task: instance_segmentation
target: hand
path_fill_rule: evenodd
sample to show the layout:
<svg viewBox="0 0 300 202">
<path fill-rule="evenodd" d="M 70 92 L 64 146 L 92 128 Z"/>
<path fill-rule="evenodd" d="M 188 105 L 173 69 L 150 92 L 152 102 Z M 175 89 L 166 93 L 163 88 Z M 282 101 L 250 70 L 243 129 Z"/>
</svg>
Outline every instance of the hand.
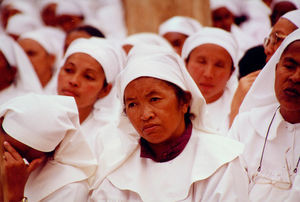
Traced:
<svg viewBox="0 0 300 202">
<path fill-rule="evenodd" d="M 236 115 L 238 114 L 240 106 L 242 103 L 244 99 L 244 98 L 248 92 L 261 70 L 257 70 L 257 71 L 251 73 L 246 76 L 241 78 L 239 82 L 238 86 L 233 97 L 231 105 L 231 110 L 229 118 L 230 120 L 230 128 Z"/>
<path fill-rule="evenodd" d="M 25 164 L 23 159 L 21 156 L 8 142 L 4 141 L 3 145 L 5 150 L 3 153 L 3 164 L 1 170 L 1 174 L 3 171 L 4 177 L 3 175 L 1 183 L 3 186 L 3 191 L 4 201 L 10 202 L 11 201 L 21 201 L 24 195 L 25 185 L 31 172 L 41 165 L 45 161 L 46 157 L 39 158 L 34 160 L 28 165 Z"/>
</svg>

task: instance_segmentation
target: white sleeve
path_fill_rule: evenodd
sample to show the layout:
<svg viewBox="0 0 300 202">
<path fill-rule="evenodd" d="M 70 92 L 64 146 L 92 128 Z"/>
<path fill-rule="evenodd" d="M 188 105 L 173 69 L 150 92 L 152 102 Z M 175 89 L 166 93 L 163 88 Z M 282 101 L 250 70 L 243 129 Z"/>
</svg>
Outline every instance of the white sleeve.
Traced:
<svg viewBox="0 0 300 202">
<path fill-rule="evenodd" d="M 56 202 L 60 201 L 67 202 L 86 202 L 88 199 L 89 190 L 88 183 L 85 181 L 81 182 L 77 182 L 69 184 L 59 189 L 41 201 L 44 202 Z"/>
<path fill-rule="evenodd" d="M 211 177 L 203 181 L 197 182 L 195 187 L 195 194 L 194 198 L 198 201 L 206 201 L 215 202 L 220 201 L 241 202 L 245 202 L 249 201 L 248 192 L 248 180 L 247 175 L 245 171 L 241 166 L 239 158 L 237 158 L 228 164 L 224 165 L 217 170 Z"/>
</svg>

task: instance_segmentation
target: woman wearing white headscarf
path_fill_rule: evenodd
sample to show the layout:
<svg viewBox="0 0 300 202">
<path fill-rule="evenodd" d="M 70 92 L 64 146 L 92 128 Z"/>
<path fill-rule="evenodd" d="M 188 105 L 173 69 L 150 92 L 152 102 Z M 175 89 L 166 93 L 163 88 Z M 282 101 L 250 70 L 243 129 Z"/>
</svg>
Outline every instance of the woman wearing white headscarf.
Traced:
<svg viewBox="0 0 300 202">
<path fill-rule="evenodd" d="M 288 197 L 294 197 L 300 194 L 300 189 L 299 185 L 300 179 L 299 171 L 300 149 L 300 139 L 299 135 L 300 129 L 300 84 L 300 60 L 299 56 L 300 46 L 300 30 L 298 29 L 285 38 L 282 43 L 256 79 L 245 98 L 240 109 L 240 113 L 236 118 L 230 130 L 229 134 L 246 145 L 245 151 L 242 155 L 245 169 L 247 170 L 250 184 L 249 192 L 251 201 L 298 201 L 300 197 L 292 199 Z"/>
<path fill-rule="evenodd" d="M 236 42 L 230 33 L 218 28 L 204 28 L 188 38 L 183 46 L 182 57 L 185 60 L 187 69 L 193 78 L 198 87 L 204 96 L 207 104 L 207 116 L 206 118 L 210 120 L 213 127 L 224 135 L 226 135 L 229 128 L 229 118 L 231 101 L 237 86 L 237 78 L 235 73 L 234 73 L 237 62 L 237 53 L 238 47 Z"/>
<path fill-rule="evenodd" d="M 1 89 L 0 94 L 0 105 L 12 98 L 29 92 L 34 92 L 38 93 L 42 91 L 41 90 L 40 84 L 38 80 L 35 75 L 33 68 L 29 60 L 24 52 L 20 46 L 10 37 L 4 34 L 0 34 L 0 50 L 4 56 L 1 60 L 1 82 L 8 79 L 11 78 L 10 82 L 5 84 L 9 84 L 5 88 Z M 4 71 L 5 69 L 10 71 L 8 76 Z M 2 87 L 3 83 L 1 83 Z"/>
<path fill-rule="evenodd" d="M 210 132 L 204 125 L 205 111 L 205 101 L 197 87 L 187 71 L 183 62 L 179 56 L 171 50 L 155 46 L 147 47 L 134 47 L 129 56 L 128 62 L 117 83 L 118 93 L 123 103 L 126 115 L 122 113 L 119 128 L 123 133 L 121 135 L 139 143 L 133 152 L 125 162 L 103 180 L 99 182 L 98 186 L 91 195 L 90 201 L 107 201 L 111 200 L 120 201 L 223 201 L 247 201 L 247 180 L 244 172 L 241 168 L 238 157 L 243 148 L 241 144 Z M 194 119 L 190 119 L 190 113 L 195 115 Z"/>
<path fill-rule="evenodd" d="M 142 44 L 150 45 L 154 45 L 164 47 L 173 50 L 172 46 L 171 46 L 167 40 L 160 36 L 154 33 L 149 33 L 145 32 L 147 33 L 139 33 L 131 35 L 125 39 L 122 46 L 125 52 L 128 54 L 132 47 L 136 46 L 137 45 L 144 45 Z"/>
<path fill-rule="evenodd" d="M 31 94 L 18 97 L 11 100 L 0 107 L 1 125 L 1 166 L 1 171 L 5 172 L 1 176 L 1 184 L 3 188 L 4 201 L 21 201 L 27 199 L 34 202 L 41 201 L 87 201 L 88 191 L 88 179 L 95 171 L 97 162 L 89 146 L 79 128 L 79 122 L 76 104 L 73 98 L 64 96 L 54 96 Z M 48 115 L 46 116 L 40 113 L 42 112 Z"/>
<path fill-rule="evenodd" d="M 35 71 L 37 77 L 40 81 L 44 93 L 51 94 L 55 94 L 56 90 L 54 85 L 57 79 L 56 76 L 56 72 L 59 64 L 60 64 L 63 52 L 65 33 L 55 28 L 49 27 L 44 27 L 22 34 L 18 40 L 18 42 L 24 50 L 30 60 Z"/>
<path fill-rule="evenodd" d="M 202 25 L 196 20 L 192 18 L 183 16 L 176 16 L 169 19 L 162 23 L 159 27 L 159 35 L 163 37 L 167 40 L 168 40 L 175 50 L 180 56 L 182 48 L 182 47 L 187 37 L 198 31 L 202 28 Z"/>
</svg>

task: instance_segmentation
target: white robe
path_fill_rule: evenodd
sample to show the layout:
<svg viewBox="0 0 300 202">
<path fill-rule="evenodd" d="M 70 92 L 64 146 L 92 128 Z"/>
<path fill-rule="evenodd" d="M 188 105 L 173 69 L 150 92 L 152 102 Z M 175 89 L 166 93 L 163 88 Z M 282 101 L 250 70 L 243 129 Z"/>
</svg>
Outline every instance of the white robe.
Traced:
<svg viewBox="0 0 300 202">
<path fill-rule="evenodd" d="M 277 188 L 270 183 L 262 184 L 256 183 L 252 180 L 253 176 L 257 174 L 257 168 L 258 168 L 262 152 L 264 142 L 268 127 L 275 111 L 279 104 L 275 104 L 262 107 L 253 108 L 252 110 L 242 113 L 237 116 L 229 133 L 229 135 L 235 138 L 245 144 L 245 150 L 241 157 L 245 164 L 244 166 L 248 171 L 248 175 L 250 183 L 249 196 L 251 201 L 299 201 L 300 190 L 299 175 L 300 171 L 298 170 L 297 178 L 293 171 L 296 166 L 300 151 L 300 138 L 299 134 L 300 130 L 300 124 L 290 124 L 283 119 L 279 111 L 277 112 L 270 129 L 264 153 L 261 170 L 259 175 L 274 181 L 286 182 L 290 181 L 288 175 L 290 175 L 290 179 L 293 185 L 291 189 L 285 190 Z M 286 161 L 288 165 L 287 169 Z"/>
<path fill-rule="evenodd" d="M 248 180 L 245 172 L 241 167 L 238 156 L 243 151 L 243 145 L 227 138 L 216 135 L 204 133 L 193 129 L 191 138 L 182 153 L 174 159 L 160 164 L 149 159 L 140 157 L 140 149 L 139 145 L 126 162 L 119 168 L 107 177 L 98 188 L 94 190 L 89 201 L 247 201 Z"/>
</svg>

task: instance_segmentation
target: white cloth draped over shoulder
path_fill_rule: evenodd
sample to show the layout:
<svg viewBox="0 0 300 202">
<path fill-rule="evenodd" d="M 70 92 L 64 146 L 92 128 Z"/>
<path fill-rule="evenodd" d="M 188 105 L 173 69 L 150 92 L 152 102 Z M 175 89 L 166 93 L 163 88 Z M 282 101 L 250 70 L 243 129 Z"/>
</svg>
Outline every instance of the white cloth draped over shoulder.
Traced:
<svg viewBox="0 0 300 202">
<path fill-rule="evenodd" d="M 182 57 L 186 62 L 186 60 L 195 48 L 204 44 L 214 44 L 220 46 L 226 50 L 229 54 L 233 62 L 234 67 L 237 68 L 238 58 L 238 45 L 231 33 L 230 33 L 218 28 L 203 28 L 198 32 L 188 37 L 183 46 L 182 53 Z M 219 99 L 214 102 L 207 105 L 207 117 L 210 117 L 212 126 L 224 134 L 226 134 L 229 127 L 229 117 L 231 102 L 238 83 L 236 73 L 236 69 L 232 74 L 225 87 L 223 95 Z"/>
<path fill-rule="evenodd" d="M 247 200 L 247 178 L 240 165 L 238 155 L 243 151 L 243 145 L 224 137 L 217 135 L 209 130 L 204 122 L 205 118 L 205 101 L 193 80 L 187 71 L 182 60 L 177 54 L 170 50 L 156 46 L 144 46 L 140 45 L 133 48 L 128 57 L 127 65 L 118 78 L 117 83 L 118 97 L 123 100 L 125 87 L 133 80 L 140 77 L 152 77 L 173 83 L 182 89 L 191 92 L 192 98 L 190 112 L 196 115 L 192 121 L 193 125 L 192 134 L 191 138 L 186 147 L 180 155 L 174 159 L 163 163 L 156 163 L 150 159 L 140 158 L 139 134 L 137 133 L 124 113 L 121 114 L 119 126 L 120 134 L 129 142 L 124 144 L 117 150 L 134 145 L 133 152 L 126 161 L 104 179 L 99 180 L 91 194 L 90 201 L 126 200 L 131 201 L 213 201 L 224 200 L 231 201 L 242 201 Z M 233 175 L 239 176 L 239 183 L 234 179 Z M 107 163 L 111 160 L 107 155 Z"/>
<path fill-rule="evenodd" d="M 12 38 L 4 34 L 0 34 L 0 49 L 6 58 L 9 64 L 17 68 L 17 72 L 15 80 L 11 85 L 11 86 L 7 88 L 0 92 L 0 105 L 12 98 L 23 94 L 31 92 L 40 93 L 42 88 L 39 81 L 36 76 L 36 74 L 28 58 L 23 50 Z"/>
<path fill-rule="evenodd" d="M 298 201 L 300 193 L 299 180 L 299 166 L 297 175 L 293 170 L 297 167 L 297 163 L 300 153 L 300 136 L 299 138 L 300 127 L 300 123 L 292 124 L 285 121 L 277 108 L 280 104 L 276 97 L 274 87 L 276 66 L 279 61 L 282 54 L 289 44 L 300 39 L 300 31 L 298 28 L 288 36 L 282 43 L 263 69 L 254 82 L 243 102 L 241 106 L 240 111 L 231 128 L 229 135 L 245 144 L 245 151 L 241 156 L 244 163 L 244 167 L 247 169 L 250 185 L 249 193 L 251 201 Z M 264 142 L 270 126 L 270 128 L 264 151 L 263 153 Z M 263 158 L 261 164 L 261 171 L 257 172 L 260 164 L 261 158 Z"/>
<path fill-rule="evenodd" d="M 72 201 L 74 193 L 86 199 L 87 201 L 88 191 L 88 179 L 95 171 L 97 166 L 97 162 L 88 144 L 82 134 L 79 127 L 79 119 L 75 101 L 72 97 L 52 95 L 47 95 L 29 94 L 24 96 L 20 96 L 9 101 L 0 107 L 0 116 L 4 118 L 2 125 L 7 134 L 22 143 L 39 151 L 46 152 L 55 151 L 52 159 L 48 159 L 45 165 L 38 168 L 31 173 L 26 184 L 24 194 L 30 201 L 46 201 L 47 197 L 53 198 L 59 201 Z M 62 190 L 68 189 L 69 184 L 73 189 L 73 195 L 71 194 L 65 198 L 66 194 Z M 79 190 L 77 187 L 86 187 L 86 189 Z M 41 112 L 47 114 L 47 116 L 41 116 Z M 81 201 L 76 199 L 75 201 Z"/>
<path fill-rule="evenodd" d="M 169 32 L 175 32 L 183 34 L 189 36 L 194 33 L 198 31 L 202 28 L 202 25 L 195 19 L 189 17 L 183 16 L 175 16 L 171 18 L 162 23 L 159 27 L 159 35 L 162 36 L 165 34 Z"/>
</svg>

